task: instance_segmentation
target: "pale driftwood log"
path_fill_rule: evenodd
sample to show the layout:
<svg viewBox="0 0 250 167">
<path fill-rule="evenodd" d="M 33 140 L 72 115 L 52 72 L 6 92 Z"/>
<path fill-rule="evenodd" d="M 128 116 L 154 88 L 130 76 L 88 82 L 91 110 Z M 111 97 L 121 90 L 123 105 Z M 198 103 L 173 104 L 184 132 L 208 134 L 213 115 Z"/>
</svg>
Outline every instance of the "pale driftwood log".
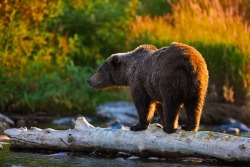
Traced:
<svg viewBox="0 0 250 167">
<path fill-rule="evenodd" d="M 118 129 L 96 128 L 89 124 L 84 117 L 79 117 L 76 122 L 74 129 L 66 130 L 60 130 L 31 128 L 28 131 L 27 128 L 13 129 L 5 130 L 4 133 L 10 137 L 12 141 L 11 147 L 16 148 L 48 149 L 76 151 L 104 152 L 115 153 L 122 152 L 131 154 L 135 154 L 140 156 L 161 157 L 167 158 L 191 156 L 198 157 L 210 157 L 226 161 L 237 161 L 250 162 L 250 138 L 238 137 L 230 135 L 212 132 L 201 131 L 197 132 L 190 132 L 179 130 L 175 133 L 171 134 L 166 134 L 158 124 L 151 124 L 146 131 L 133 132 L 129 130 Z"/>
</svg>

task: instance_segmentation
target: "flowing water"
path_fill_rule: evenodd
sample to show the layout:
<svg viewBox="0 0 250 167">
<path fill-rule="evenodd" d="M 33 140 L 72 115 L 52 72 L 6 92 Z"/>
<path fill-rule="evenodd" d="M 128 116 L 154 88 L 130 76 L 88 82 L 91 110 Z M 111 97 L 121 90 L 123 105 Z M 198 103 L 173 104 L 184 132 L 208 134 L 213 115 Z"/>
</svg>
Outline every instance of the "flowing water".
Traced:
<svg viewBox="0 0 250 167">
<path fill-rule="evenodd" d="M 106 158 L 95 157 L 88 155 L 78 155 L 78 156 L 67 154 L 62 152 L 58 154 L 52 153 L 53 154 L 47 153 L 37 153 L 14 151 L 9 151 L 9 145 L 3 145 L 4 149 L 0 153 L 0 167 L 6 167 L 10 166 L 17 167 L 15 166 L 22 167 L 86 167 L 101 167 L 105 166 L 110 167 L 110 166 L 114 167 L 143 166 L 163 167 L 164 166 L 180 167 L 185 166 L 197 166 L 201 167 L 214 166 L 220 165 L 213 162 L 210 163 L 206 162 L 200 162 L 199 160 L 191 162 L 186 162 L 184 161 L 178 162 L 162 160 L 137 159 L 113 158 L 108 157 Z"/>
</svg>

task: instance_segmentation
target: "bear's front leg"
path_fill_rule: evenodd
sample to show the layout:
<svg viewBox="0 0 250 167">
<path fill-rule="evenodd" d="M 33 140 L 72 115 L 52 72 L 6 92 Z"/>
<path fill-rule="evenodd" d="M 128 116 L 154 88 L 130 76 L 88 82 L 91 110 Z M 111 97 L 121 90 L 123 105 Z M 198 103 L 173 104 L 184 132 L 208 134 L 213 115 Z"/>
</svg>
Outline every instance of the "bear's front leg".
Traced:
<svg viewBox="0 0 250 167">
<path fill-rule="evenodd" d="M 151 103 L 151 99 L 143 89 L 131 89 L 131 95 L 133 99 L 135 106 L 136 107 L 139 119 L 139 123 L 135 125 L 130 127 L 130 130 L 133 131 L 137 131 L 146 130 L 148 127 L 149 123 L 150 123 L 154 113 L 155 108 L 155 104 L 153 103 Z"/>
<path fill-rule="evenodd" d="M 149 124 L 144 124 L 138 123 L 138 124 L 131 126 L 130 129 L 132 131 L 139 131 L 146 130 L 147 129 Z"/>
</svg>

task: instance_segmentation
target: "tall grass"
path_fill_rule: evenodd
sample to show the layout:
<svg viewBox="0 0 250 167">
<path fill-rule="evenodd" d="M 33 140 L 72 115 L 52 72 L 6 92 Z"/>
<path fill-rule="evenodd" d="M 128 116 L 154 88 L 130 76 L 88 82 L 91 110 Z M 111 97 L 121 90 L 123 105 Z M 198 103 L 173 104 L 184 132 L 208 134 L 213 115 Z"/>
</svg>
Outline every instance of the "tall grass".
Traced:
<svg viewBox="0 0 250 167">
<path fill-rule="evenodd" d="M 250 27 L 245 20 L 244 8 L 241 1 L 237 1 L 216 0 L 212 1 L 206 0 L 180 0 L 178 3 L 172 4 L 172 14 L 158 17 L 144 16 L 137 16 L 135 23 L 131 25 L 129 30 L 130 34 L 129 38 L 132 46 L 142 42 L 151 43 L 160 46 L 167 45 L 172 41 L 177 41 L 189 44 L 197 48 L 204 56 L 207 62 L 210 73 L 210 82 L 215 83 L 221 92 L 223 84 L 233 85 L 237 96 L 240 98 L 245 98 L 241 96 L 244 89 L 250 92 Z"/>
</svg>

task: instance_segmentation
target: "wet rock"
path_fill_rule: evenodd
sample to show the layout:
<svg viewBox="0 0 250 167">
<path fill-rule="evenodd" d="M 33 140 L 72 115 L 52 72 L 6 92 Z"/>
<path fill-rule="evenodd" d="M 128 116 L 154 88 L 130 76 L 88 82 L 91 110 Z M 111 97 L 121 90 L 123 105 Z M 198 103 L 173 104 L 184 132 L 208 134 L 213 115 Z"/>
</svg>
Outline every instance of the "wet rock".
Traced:
<svg viewBox="0 0 250 167">
<path fill-rule="evenodd" d="M 241 123 L 237 123 L 235 124 L 236 128 L 237 128 L 241 131 L 239 132 L 250 132 L 250 128 L 248 128 L 245 124 Z"/>
<path fill-rule="evenodd" d="M 75 124 L 75 122 L 78 116 L 79 118 L 81 115 L 74 117 L 64 117 L 56 119 L 55 119 L 51 122 L 56 125 L 61 125 L 70 126 L 74 126 Z M 92 122 L 92 119 L 88 117 L 85 117 L 86 119 L 89 123 Z"/>
<path fill-rule="evenodd" d="M 124 129 L 124 125 L 121 123 L 116 123 L 118 124 L 114 124 L 110 127 L 113 129 Z"/>
<path fill-rule="evenodd" d="M 113 129 L 123 129 L 124 128 L 123 124 L 120 123 L 120 124 L 113 125 L 112 128 Z"/>
<path fill-rule="evenodd" d="M 71 126 L 75 124 L 76 118 L 72 117 L 65 117 L 57 119 L 56 119 L 52 121 L 52 123 L 58 125 L 62 125 Z"/>
<path fill-rule="evenodd" d="M 5 122 L 9 124 L 10 125 L 14 125 L 14 121 L 12 120 L 8 117 L 0 113 L 0 122 Z"/>
<path fill-rule="evenodd" d="M 119 102 L 113 102 L 105 103 L 97 107 L 97 114 L 104 118 L 108 118 L 110 121 L 106 123 L 106 125 L 110 125 L 115 121 L 118 119 L 119 119 L 121 123 L 127 126 L 129 126 L 138 123 L 136 107 L 131 103 L 122 101 Z"/>
<path fill-rule="evenodd" d="M 0 113 L 0 130 L 4 130 L 9 128 L 14 125 L 14 121 L 12 120 L 8 117 Z"/>
<path fill-rule="evenodd" d="M 0 131 L 3 130 L 9 129 L 10 127 L 10 125 L 8 123 L 4 122 L 0 122 Z"/>
<path fill-rule="evenodd" d="M 129 128 L 129 127 L 124 125 L 119 121 L 121 120 L 116 120 L 115 122 L 110 125 L 107 126 L 107 128 L 117 129 L 121 129 L 128 130 Z"/>
<path fill-rule="evenodd" d="M 237 134 L 241 131 L 237 128 L 230 127 L 224 131 L 225 133 L 232 134 Z"/>
<path fill-rule="evenodd" d="M 245 124 L 241 123 L 237 122 L 239 123 L 235 123 L 226 125 L 222 125 L 221 127 L 224 131 L 224 129 L 232 128 L 236 128 L 240 130 L 240 132 L 250 132 L 250 130 Z"/>
<path fill-rule="evenodd" d="M 228 133 L 232 133 L 237 134 L 241 132 L 250 132 L 250 127 L 249 129 L 246 125 L 231 118 L 227 118 L 224 120 L 223 121 L 225 124 L 218 126 L 213 127 L 212 130 L 217 131 Z"/>
</svg>

